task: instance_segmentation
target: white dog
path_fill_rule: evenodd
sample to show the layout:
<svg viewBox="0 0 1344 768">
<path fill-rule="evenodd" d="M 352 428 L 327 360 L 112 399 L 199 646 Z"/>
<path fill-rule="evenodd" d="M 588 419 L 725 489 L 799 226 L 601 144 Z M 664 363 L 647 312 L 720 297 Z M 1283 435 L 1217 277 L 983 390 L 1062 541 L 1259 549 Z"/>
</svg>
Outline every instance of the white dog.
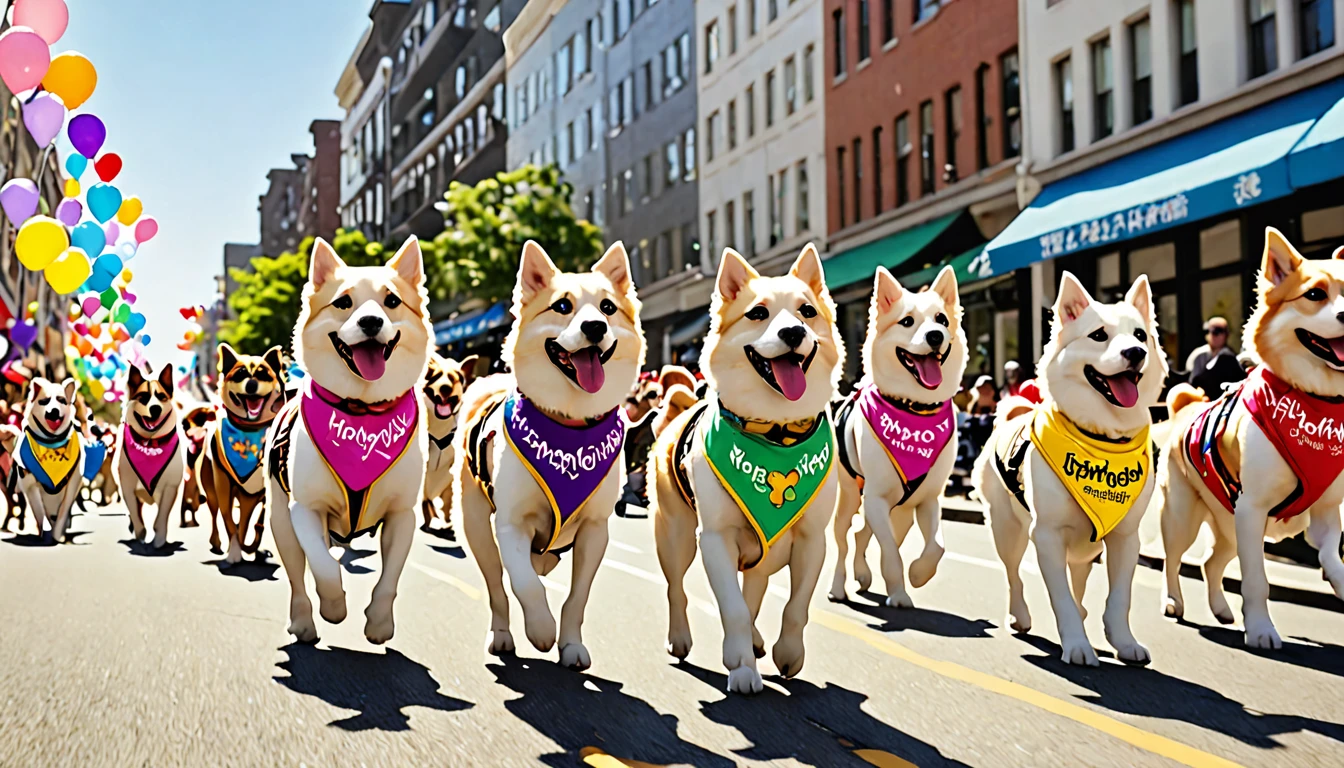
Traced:
<svg viewBox="0 0 1344 768">
<path fill-rule="evenodd" d="M 1040 363 L 1043 403 L 1037 407 L 1015 397 L 1001 402 L 994 432 L 974 468 L 973 479 L 988 508 L 996 547 L 1008 573 L 1010 624 L 1018 633 L 1030 630 L 1031 622 L 1019 570 L 1030 537 L 1034 545 L 1060 634 L 1064 662 L 1096 666 L 1100 663 L 1084 631 L 1082 601 L 1088 573 L 1104 546 L 1109 583 L 1104 620 L 1106 636 L 1122 661 L 1146 665 L 1150 652 L 1135 639 L 1129 626 L 1132 581 L 1139 554 L 1139 525 L 1154 487 L 1148 412 L 1161 392 L 1168 367 L 1156 331 L 1149 282 L 1141 275 L 1120 304 L 1096 303 L 1072 274 L 1065 271 L 1054 311 L 1052 336 Z"/>
<path fill-rule="evenodd" d="M 13 435 L 17 443 L 13 450 L 17 465 L 21 468 L 20 485 L 33 515 L 38 534 L 45 538 L 49 533 L 56 542 L 64 542 L 71 509 L 79 493 L 85 457 L 75 416 L 76 381 L 67 378 L 60 385 L 39 377 L 31 382 L 24 412 L 22 435 Z"/>
<path fill-rule="evenodd" d="M 293 343 L 298 362 L 308 373 L 300 395 L 287 403 L 267 437 L 267 506 L 272 512 L 274 538 L 291 587 L 289 632 L 301 643 L 317 642 L 317 633 L 304 580 L 305 562 L 313 574 L 323 618 L 333 624 L 344 620 L 347 610 L 340 565 L 329 553 L 330 542 L 346 543 L 381 526 L 382 570 L 366 610 L 365 639 L 383 644 L 394 635 L 393 602 L 414 534 L 426 464 L 425 407 L 417 385 L 426 371 L 431 339 L 422 257 L 418 241 L 412 236 L 385 267 L 348 267 L 321 238 L 315 242 Z"/>
<path fill-rule="evenodd" d="M 732 249 L 724 251 L 711 304 L 711 326 L 702 354 L 711 397 L 678 417 L 658 438 L 652 456 L 656 539 L 660 563 L 669 584 L 669 653 L 684 659 L 692 647 L 683 579 L 698 548 L 718 604 L 724 629 L 723 654 L 730 692 L 757 693 L 763 688 L 755 660 L 766 652 L 755 622 L 771 574 L 789 566 L 792 586 L 772 660 L 786 678 L 798 674 L 804 662 L 803 630 L 825 556 L 825 528 L 834 511 L 837 490 L 835 436 L 826 410 L 840 378 L 844 351 L 818 253 L 809 243 L 784 277 L 761 277 Z"/>
<path fill-rule="evenodd" d="M 162 548 L 166 543 L 168 523 L 182 489 L 185 473 L 185 441 L 180 427 L 178 407 L 174 399 L 174 369 L 171 363 L 164 365 L 157 379 L 146 378 L 137 366 L 129 369 L 122 427 L 117 448 L 117 476 L 119 491 L 129 511 L 132 536 L 137 541 L 143 541 L 146 531 L 141 509 L 144 504 L 153 504 L 157 511 L 154 523 L 153 548 Z"/>
<path fill-rule="evenodd" d="M 622 243 L 614 243 L 588 273 L 562 273 L 537 243 L 528 240 L 523 249 L 511 310 L 516 321 L 504 345 L 504 359 L 515 373 L 480 378 L 464 394 L 453 475 L 458 514 L 473 555 L 487 584 L 492 615 L 489 652 L 499 654 L 514 651 L 503 571 L 523 609 L 526 635 L 537 650 L 548 651 L 557 641 L 557 630 L 540 577 L 555 567 L 562 552 L 574 548 L 570 594 L 562 609 L 558 638 L 561 665 L 582 670 L 591 665 L 590 655 L 582 641 L 582 624 L 590 589 L 608 542 L 608 521 L 625 480 L 622 453 L 626 424 L 621 406 L 634 383 L 645 358 L 645 344 L 628 257 Z"/>
<path fill-rule="evenodd" d="M 869 531 L 878 539 L 889 607 L 913 607 L 905 588 L 899 549 L 916 518 L 925 543 L 922 553 L 910 566 L 910 583 L 917 588 L 930 581 L 944 552 L 940 531 L 941 497 L 957 455 L 956 414 L 950 398 L 958 391 L 968 358 L 955 272 L 950 266 L 942 269 L 928 291 L 906 292 L 884 267 L 877 268 L 863 354 L 865 381 L 837 410 L 836 427 L 841 466 L 839 499 L 833 533 L 839 549 L 830 597 L 838 601 L 846 599 L 846 561 L 849 528 L 862 500 L 865 524 L 856 537 L 854 559 L 855 576 L 865 590 L 872 579 L 864 558 Z"/>
</svg>

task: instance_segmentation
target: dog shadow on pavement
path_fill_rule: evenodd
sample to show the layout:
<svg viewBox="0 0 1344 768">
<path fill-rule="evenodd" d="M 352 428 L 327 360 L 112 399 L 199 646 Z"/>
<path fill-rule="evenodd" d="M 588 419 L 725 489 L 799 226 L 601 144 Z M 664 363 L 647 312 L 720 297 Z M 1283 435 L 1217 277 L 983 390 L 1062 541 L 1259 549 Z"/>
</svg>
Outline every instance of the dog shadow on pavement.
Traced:
<svg viewBox="0 0 1344 768">
<path fill-rule="evenodd" d="M 1344 677 L 1344 647 L 1305 638 L 1293 638 L 1302 642 L 1284 642 L 1283 647 L 1277 650 L 1250 648 L 1245 645 L 1243 631 L 1221 626 L 1207 626 L 1181 619 L 1176 622 L 1181 626 L 1196 629 L 1202 638 L 1233 650 L 1247 653 L 1269 661 L 1285 663 L 1320 672 Z"/>
<path fill-rule="evenodd" d="M 1344 743 L 1344 725 L 1295 715 L 1281 715 L 1248 710 L 1244 705 L 1210 688 L 1162 673 L 1151 668 L 1104 664 L 1101 668 L 1065 664 L 1061 658 L 1062 648 L 1051 640 L 1029 635 L 1017 635 L 1021 640 L 1048 655 L 1028 655 L 1023 657 L 1028 663 L 1095 693 L 1076 697 L 1082 701 L 1125 714 L 1179 721 L 1226 735 L 1250 746 L 1262 749 L 1281 749 L 1285 746 L 1274 738 L 1282 734 L 1310 732 Z"/>
<path fill-rule="evenodd" d="M 273 680 L 296 693 L 313 696 L 335 707 L 357 711 L 353 716 L 329 722 L 329 726 L 349 731 L 381 730 L 386 731 L 410 731 L 409 716 L 402 711 L 408 707 L 423 707 L 444 712 L 454 712 L 472 708 L 475 704 L 440 693 L 439 685 L 425 666 L 390 648 L 381 653 L 360 651 L 337 647 L 327 648 L 292 643 L 279 649 L 287 654 L 288 660 L 277 662 L 276 666 L 289 673 L 287 677 L 275 676 Z"/>
<path fill-rule="evenodd" d="M 277 581 L 276 573 L 279 567 L 277 563 L 270 559 L 260 560 L 243 560 L 229 567 L 225 567 L 225 560 L 221 558 L 213 560 L 202 561 L 202 564 L 216 568 L 221 575 L 240 578 L 253 583 L 261 581 Z"/>
<path fill-rule="evenodd" d="M 10 545 L 22 547 L 55 547 L 57 543 L 54 538 L 27 533 L 14 534 L 7 538 L 0 540 Z M 78 537 L 86 535 L 91 531 L 66 531 L 66 545 L 88 546 L 91 542 L 78 542 Z"/>
<path fill-rule="evenodd" d="M 766 677 L 790 692 L 786 696 L 768 687 L 753 698 L 727 693 L 727 675 L 681 661 L 676 667 L 715 689 L 722 696 L 718 700 L 701 703 L 701 712 L 711 721 L 738 730 L 753 746 L 735 751 L 742 759 L 760 762 L 791 759 L 803 764 L 821 767 L 862 763 L 854 753 L 865 750 L 875 753 L 875 759 L 862 758 L 864 762 L 880 765 L 914 764 L 923 768 L 966 765 L 943 755 L 935 746 L 901 732 L 863 711 L 861 706 L 869 697 L 828 681 L 824 688 L 798 678 L 787 680 L 773 676 Z"/>
<path fill-rule="evenodd" d="M 868 627 L 884 633 L 910 631 L 937 636 L 956 638 L 990 638 L 988 631 L 997 628 L 995 624 L 985 619 L 970 620 L 958 615 L 925 608 L 901 609 L 885 606 L 885 596 L 865 591 L 858 594 L 870 602 L 856 601 L 849 598 L 839 604 L 881 621 Z"/>
<path fill-rule="evenodd" d="M 429 548 L 434 552 L 457 559 L 465 559 L 466 554 L 463 548 L 459 545 L 431 545 Z"/>
<path fill-rule="evenodd" d="M 645 701 L 621 692 L 622 684 L 587 674 L 568 670 L 549 660 L 504 656 L 486 666 L 500 684 L 523 695 L 503 704 L 511 713 L 562 748 L 564 753 L 537 756 L 542 763 L 553 766 L 570 766 L 577 763 L 583 750 L 595 747 L 612 756 L 641 764 L 686 764 L 704 768 L 732 768 L 733 762 L 678 737 L 678 719 L 673 715 L 660 713 Z"/>
<path fill-rule="evenodd" d="M 162 548 L 155 548 L 152 544 L 139 541 L 132 538 L 119 540 L 119 543 L 126 547 L 130 554 L 141 557 L 169 557 L 177 553 L 186 551 L 185 545 L 178 541 L 167 541 Z"/>
<path fill-rule="evenodd" d="M 373 572 L 372 568 L 358 563 L 358 561 L 372 556 L 376 550 L 372 549 L 362 550 L 351 546 L 343 548 L 339 562 L 346 572 L 355 575 L 369 574 Z"/>
</svg>

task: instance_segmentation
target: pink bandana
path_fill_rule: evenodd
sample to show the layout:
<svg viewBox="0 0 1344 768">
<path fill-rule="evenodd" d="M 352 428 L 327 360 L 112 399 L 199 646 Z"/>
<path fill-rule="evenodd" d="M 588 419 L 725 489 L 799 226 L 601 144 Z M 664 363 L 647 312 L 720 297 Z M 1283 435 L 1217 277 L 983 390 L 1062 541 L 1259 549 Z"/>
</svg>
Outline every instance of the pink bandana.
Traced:
<svg viewBox="0 0 1344 768">
<path fill-rule="evenodd" d="M 415 390 L 410 390 L 392 402 L 373 406 L 343 400 L 309 379 L 301 400 L 301 410 L 307 430 L 323 459 L 348 490 L 357 492 L 368 488 L 388 471 L 402 455 L 410 443 L 418 422 L 418 400 Z"/>
<path fill-rule="evenodd" d="M 907 488 L 907 496 L 925 477 L 953 434 L 955 422 L 951 401 L 946 402 L 929 413 L 916 412 L 883 396 L 874 384 L 868 384 L 860 390 L 857 400 L 858 407 L 892 461 Z"/>
<path fill-rule="evenodd" d="M 169 461 L 176 453 L 179 441 L 179 432 L 175 429 L 168 438 L 147 439 L 138 437 L 127 424 L 123 429 L 123 448 L 135 473 L 150 494 L 154 493 L 156 487 Z"/>
</svg>

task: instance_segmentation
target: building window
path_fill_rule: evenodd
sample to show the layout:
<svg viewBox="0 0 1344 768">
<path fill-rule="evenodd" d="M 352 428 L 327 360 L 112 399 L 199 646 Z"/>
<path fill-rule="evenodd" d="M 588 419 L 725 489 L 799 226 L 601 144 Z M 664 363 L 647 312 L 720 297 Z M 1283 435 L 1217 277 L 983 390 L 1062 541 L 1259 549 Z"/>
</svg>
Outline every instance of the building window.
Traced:
<svg viewBox="0 0 1344 768">
<path fill-rule="evenodd" d="M 743 228 L 745 251 L 745 256 L 754 257 L 756 250 L 755 219 L 754 198 L 753 191 L 749 190 L 743 194 Z"/>
<path fill-rule="evenodd" d="M 1195 102 L 1199 98 L 1196 30 L 1194 0 L 1178 0 L 1178 9 L 1177 20 L 1179 27 L 1179 104 L 1183 106 Z"/>
<path fill-rule="evenodd" d="M 731 55 L 736 53 L 738 49 L 737 14 L 737 5 L 729 6 L 727 11 L 726 22 L 728 27 L 729 53 Z M 731 230 L 731 223 L 727 229 Z M 729 202 L 729 206 L 733 205 Z"/>
<path fill-rule="evenodd" d="M 837 180 L 839 223 L 839 228 L 843 229 L 846 225 L 846 202 L 845 188 L 846 184 L 845 169 L 845 148 L 842 146 L 837 148 L 836 176 Z"/>
<path fill-rule="evenodd" d="M 869 0 L 858 0 L 858 50 L 859 62 L 867 61 L 871 56 L 870 17 L 870 7 Z"/>
<path fill-rule="evenodd" d="M 950 183 L 956 181 L 959 177 L 956 152 L 963 125 L 962 99 L 960 85 L 948 90 L 945 95 L 945 124 L 946 142 L 945 181 Z"/>
<path fill-rule="evenodd" d="M 718 252 L 718 244 L 716 240 L 716 211 L 709 211 L 706 215 L 706 244 L 712 259 L 714 254 Z"/>
<path fill-rule="evenodd" d="M 592 62 L 589 36 L 592 21 L 588 20 L 588 27 L 573 37 L 573 58 L 575 79 L 590 72 Z"/>
<path fill-rule="evenodd" d="M 1250 63 L 1250 77 L 1255 78 L 1277 69 L 1276 23 L 1275 16 L 1276 0 L 1247 0 L 1248 8 Z"/>
<path fill-rule="evenodd" d="M 576 133 L 574 121 L 566 124 L 565 137 L 565 152 L 570 163 L 576 160 L 581 156 L 582 150 L 581 143 L 576 140 Z"/>
<path fill-rule="evenodd" d="M 1066 153 L 1075 149 L 1074 106 L 1074 100 L 1072 66 L 1071 58 L 1067 57 L 1055 63 L 1055 72 L 1056 92 L 1059 106 L 1060 154 Z"/>
<path fill-rule="evenodd" d="M 758 32 L 758 15 L 757 8 L 759 0 L 746 0 L 748 12 L 748 37 L 755 36 Z"/>
<path fill-rule="evenodd" d="M 724 243 L 726 247 L 737 247 L 737 243 L 735 237 L 735 202 L 730 200 L 725 203 L 724 214 Z M 713 260 L 716 265 L 720 254 L 711 251 L 710 255 Z"/>
<path fill-rule="evenodd" d="M 717 60 L 719 56 L 719 24 L 717 18 L 706 26 L 704 35 L 705 43 L 705 66 L 704 70 L 706 74 L 712 73 L 714 64 Z"/>
<path fill-rule="evenodd" d="M 705 156 L 706 162 L 713 162 L 715 155 L 715 141 L 719 132 L 720 112 L 717 109 L 708 116 L 706 123 L 706 146 Z"/>
<path fill-rule="evenodd" d="M 775 176 L 772 174 L 767 174 L 768 216 L 768 246 L 773 247 L 779 242 L 776 233 L 779 224 L 778 220 L 780 211 L 776 203 L 777 196 Z"/>
<path fill-rule="evenodd" d="M 804 101 L 808 103 L 812 102 L 815 94 L 814 75 L 815 46 L 810 44 L 805 49 L 803 56 L 803 89 Z"/>
<path fill-rule="evenodd" d="M 862 192 L 862 143 L 860 138 L 854 138 L 852 146 L 852 173 L 853 195 L 853 219 L 856 223 L 862 220 L 862 208 L 861 204 Z"/>
<path fill-rule="evenodd" d="M 688 182 L 696 179 L 696 144 L 695 127 L 687 128 L 684 136 L 683 163 L 683 179 Z"/>
<path fill-rule="evenodd" d="M 807 167 L 805 159 L 797 165 L 796 174 L 797 180 L 795 224 L 795 233 L 800 234 L 810 231 L 810 207 Z"/>
<path fill-rule="evenodd" d="M 1302 0 L 1298 11 L 1301 55 L 1304 58 L 1335 45 L 1335 15 L 1334 0 Z"/>
<path fill-rule="evenodd" d="M 1021 124 L 1021 105 L 1019 67 L 1019 59 L 1016 49 L 1001 57 L 1003 126 L 1004 158 L 1017 157 L 1021 152 L 1022 135 Z"/>
<path fill-rule="evenodd" d="M 650 153 L 643 158 L 641 172 L 641 182 L 642 190 L 641 201 L 646 203 L 658 193 L 656 186 L 655 164 L 656 162 L 655 153 Z"/>
<path fill-rule="evenodd" d="M 559 95 L 563 97 L 570 91 L 573 71 L 573 42 L 567 42 L 561 48 L 557 55 L 556 63 L 557 69 L 557 87 Z"/>
<path fill-rule="evenodd" d="M 892 42 L 895 38 L 894 9 L 894 0 L 882 0 L 882 9 L 883 39 L 884 45 Z"/>
<path fill-rule="evenodd" d="M 909 138 L 908 113 L 899 116 L 895 122 L 896 189 L 896 205 L 899 207 L 909 202 L 909 157 L 913 151 Z"/>
<path fill-rule="evenodd" d="M 915 21 L 918 22 L 931 17 L 938 9 L 940 5 L 940 0 L 914 0 L 915 17 Z"/>
<path fill-rule="evenodd" d="M 665 148 L 665 157 L 666 161 L 665 172 L 665 189 L 673 187 L 679 179 L 681 170 L 679 146 L 677 138 L 667 144 Z"/>
<path fill-rule="evenodd" d="M 727 146 L 729 151 L 735 150 L 737 144 L 737 104 L 736 100 L 730 100 L 727 109 Z"/>
<path fill-rule="evenodd" d="M 693 62 L 691 46 L 691 34 L 689 31 L 683 33 L 678 39 L 677 44 L 678 58 L 679 60 L 678 71 L 680 78 L 679 88 L 690 81 L 693 68 Z"/>
<path fill-rule="evenodd" d="M 626 9 L 621 8 L 627 0 L 614 0 L 611 7 L 613 32 L 613 40 L 618 41 L 627 33 L 631 19 L 629 18 L 628 5 Z"/>
<path fill-rule="evenodd" d="M 844 13 L 843 8 L 833 11 L 833 49 L 835 53 L 834 66 L 834 76 L 837 78 L 845 74 L 847 68 L 846 59 L 846 35 Z"/>
<path fill-rule="evenodd" d="M 791 56 L 784 61 L 784 100 L 786 116 L 793 114 L 797 108 L 797 66 L 795 57 Z"/>
<path fill-rule="evenodd" d="M 975 106 L 977 165 L 977 170 L 983 170 L 989 166 L 988 135 L 987 137 L 986 78 L 990 67 L 982 63 L 977 67 L 975 77 Z"/>
<path fill-rule="evenodd" d="M 755 134 L 755 113 L 754 90 L 754 85 L 750 85 L 746 88 L 744 97 L 746 126 L 746 135 L 748 139 L 752 138 Z"/>
<path fill-rule="evenodd" d="M 766 75 L 765 82 L 765 124 L 767 128 L 773 126 L 774 122 L 774 102 L 775 84 L 776 76 L 774 70 L 770 70 Z"/>
<path fill-rule="evenodd" d="M 933 119 L 933 101 L 926 101 L 921 104 L 920 111 L 921 171 L 921 196 L 932 194 L 935 190 L 935 139 Z"/>
<path fill-rule="evenodd" d="M 584 119 L 586 128 L 586 133 L 589 143 L 589 148 L 593 150 L 597 150 L 599 143 L 599 132 L 595 123 L 594 114 L 597 108 L 591 107 L 586 110 Z"/>
<path fill-rule="evenodd" d="M 775 190 L 776 204 L 779 214 L 776 219 L 778 229 L 772 233 L 772 246 L 782 242 L 785 236 L 784 216 L 786 208 L 788 170 L 779 171 Z"/>
<path fill-rule="evenodd" d="M 1114 129 L 1114 112 L 1113 83 L 1111 63 L 1111 40 L 1107 38 L 1093 43 L 1091 48 L 1092 58 L 1092 74 L 1094 93 L 1094 113 L 1093 142 L 1111 135 Z"/>
<path fill-rule="evenodd" d="M 773 22 L 778 16 L 778 0 L 766 0 L 767 4 L 767 15 L 768 13 L 767 23 Z"/>
<path fill-rule="evenodd" d="M 655 105 L 656 91 L 654 86 L 653 65 L 652 60 L 644 62 L 642 66 L 642 76 L 645 94 L 644 107 L 646 112 L 652 109 Z"/>
<path fill-rule="evenodd" d="M 879 215 L 883 209 L 883 194 L 881 148 L 882 144 L 882 127 L 878 126 L 873 129 L 872 136 L 872 158 L 874 214 Z"/>
<path fill-rule="evenodd" d="M 1133 125 L 1139 125 L 1151 119 L 1153 115 L 1151 37 L 1151 29 L 1150 20 L 1146 18 L 1130 25 L 1132 120 Z"/>
</svg>

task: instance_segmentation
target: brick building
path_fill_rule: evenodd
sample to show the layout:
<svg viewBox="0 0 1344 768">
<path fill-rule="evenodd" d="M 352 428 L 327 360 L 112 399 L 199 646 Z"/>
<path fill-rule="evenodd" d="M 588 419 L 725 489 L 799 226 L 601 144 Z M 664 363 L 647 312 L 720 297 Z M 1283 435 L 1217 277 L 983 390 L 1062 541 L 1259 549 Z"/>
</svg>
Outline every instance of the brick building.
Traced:
<svg viewBox="0 0 1344 768">
<path fill-rule="evenodd" d="M 301 237 L 318 236 L 331 240 L 340 224 L 339 198 L 340 194 L 341 122 L 337 120 L 314 120 L 309 127 L 314 140 L 314 155 L 306 165 L 299 212 L 299 229 Z"/>
</svg>

